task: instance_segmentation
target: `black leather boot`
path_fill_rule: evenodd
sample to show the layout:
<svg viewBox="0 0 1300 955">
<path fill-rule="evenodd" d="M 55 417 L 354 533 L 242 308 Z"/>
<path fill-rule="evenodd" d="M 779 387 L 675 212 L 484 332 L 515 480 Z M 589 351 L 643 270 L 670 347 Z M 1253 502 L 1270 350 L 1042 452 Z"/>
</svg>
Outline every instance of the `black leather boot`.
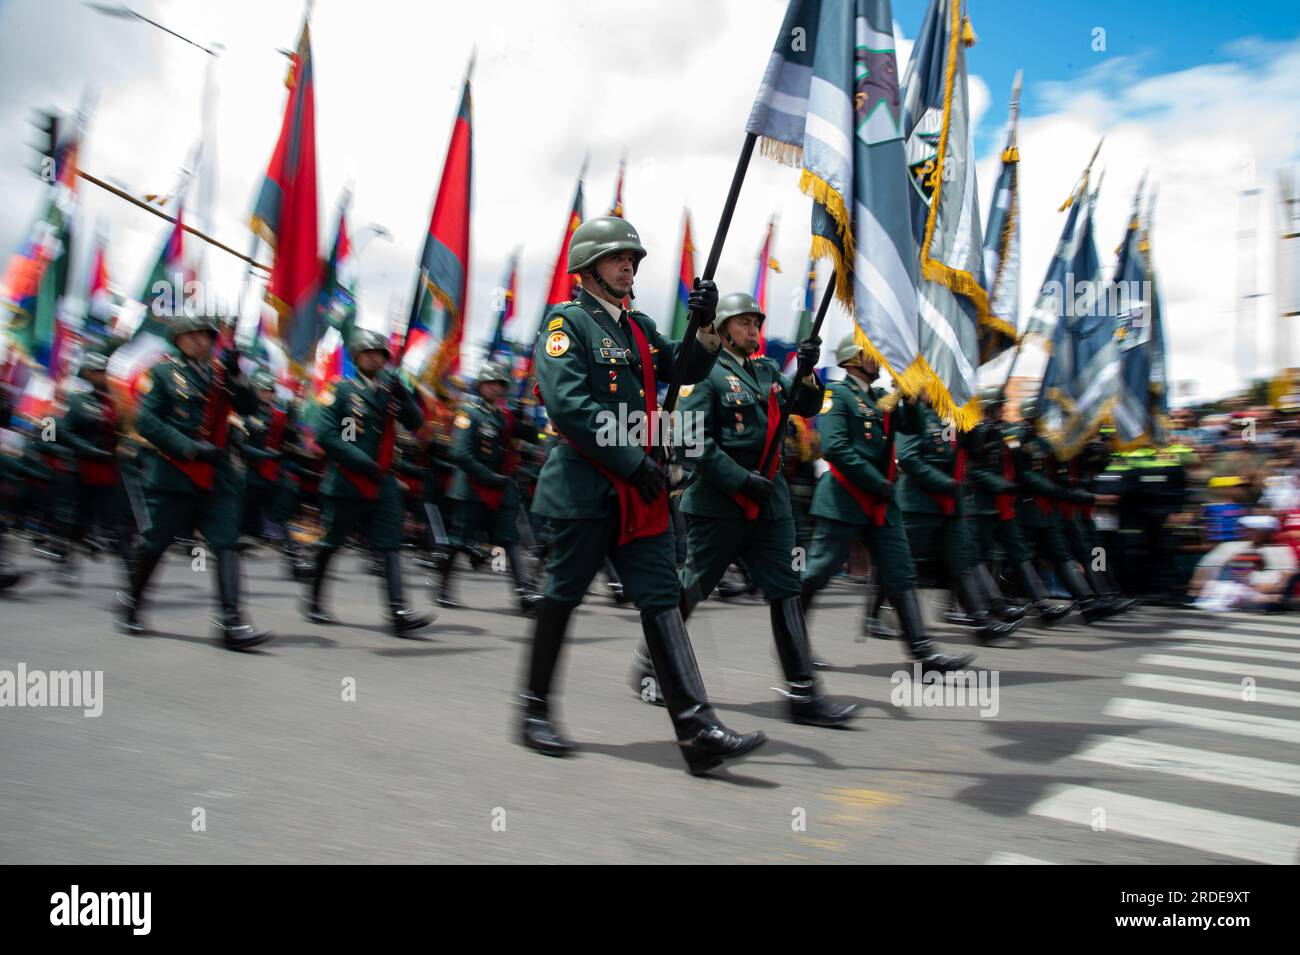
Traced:
<svg viewBox="0 0 1300 955">
<path fill-rule="evenodd" d="M 805 621 L 799 597 L 787 597 L 768 605 L 773 635 L 787 685 L 785 693 L 789 701 L 791 720 L 796 723 L 828 727 L 841 726 L 853 718 L 857 710 L 857 704 L 835 702 L 825 697 L 814 675 L 811 650 Z"/>
<path fill-rule="evenodd" d="M 1088 565 L 1085 570 L 1086 579 L 1094 591 L 1101 597 L 1109 601 L 1113 608 L 1109 615 L 1117 615 L 1133 608 L 1138 602 L 1135 598 L 1124 598 L 1121 592 L 1113 583 L 1108 573 L 1097 571 Z"/>
<path fill-rule="evenodd" d="M 562 736 L 550 718 L 548 700 L 555 671 L 557 667 L 572 607 L 558 605 L 544 598 L 537 609 L 527 675 L 527 689 L 520 695 L 524 710 L 521 731 L 523 745 L 547 755 L 560 757 L 568 755 L 575 746 Z"/>
<path fill-rule="evenodd" d="M 976 573 L 993 613 L 1004 621 L 1019 621 L 1025 616 L 1028 606 L 1014 603 L 1006 598 L 999 588 L 995 578 L 988 568 L 981 562 L 975 569 Z"/>
<path fill-rule="evenodd" d="M 130 580 L 129 591 L 117 593 L 120 610 L 118 616 L 118 630 L 134 636 L 149 631 L 141 616 L 145 593 L 151 578 L 162 558 L 164 552 L 146 552 L 138 554 Z"/>
<path fill-rule="evenodd" d="M 975 655 L 970 653 L 950 654 L 934 644 L 926 635 L 918 593 L 914 588 L 888 595 L 896 611 L 902 632 L 902 637 L 912 658 L 922 664 L 923 672 L 936 672 L 940 673 L 963 670 L 973 662 Z"/>
<path fill-rule="evenodd" d="M 403 637 L 430 624 L 434 618 L 408 607 L 404 599 L 400 550 L 384 551 L 381 562 L 388 610 L 388 621 L 395 636 Z"/>
<path fill-rule="evenodd" d="M 525 565 L 518 543 L 506 546 L 505 551 L 513 582 L 515 596 L 520 610 L 525 614 L 530 614 L 537 609 L 543 598 L 541 594 L 537 592 L 534 585 L 528 581 L 525 575 Z"/>
<path fill-rule="evenodd" d="M 1070 603 L 1058 604 L 1051 601 L 1033 563 L 1029 561 L 1020 561 L 1015 568 L 1017 578 L 1025 594 L 1030 598 L 1031 604 L 1041 622 L 1048 627 L 1072 611 Z"/>
<path fill-rule="evenodd" d="M 881 609 L 885 599 L 883 588 L 878 585 L 867 586 L 864 608 L 862 631 L 864 636 L 885 640 L 903 639 L 903 634 L 899 631 L 882 622 L 880 618 Z"/>
<path fill-rule="evenodd" d="M 271 633 L 256 628 L 243 620 L 240 605 L 240 568 L 238 551 L 233 549 L 217 552 L 217 564 L 218 618 L 216 622 L 218 633 L 227 649 L 240 651 L 246 650 L 269 641 L 274 637 Z"/>
<path fill-rule="evenodd" d="M 798 598 L 799 604 L 804 616 L 806 630 L 811 605 L 818 591 L 807 584 L 801 584 L 801 591 Z M 833 665 L 827 660 L 812 652 L 812 665 L 814 669 L 832 669 Z"/>
<path fill-rule="evenodd" d="M 979 625 L 973 616 L 964 610 L 960 601 L 957 589 L 955 587 L 950 594 L 949 605 L 944 614 L 944 621 L 955 626 L 974 627 Z"/>
<path fill-rule="evenodd" d="M 956 580 L 956 591 L 961 603 L 976 625 L 976 637 L 982 644 L 1011 646 L 1008 639 L 1019 625 L 1019 621 L 1003 621 L 995 617 L 991 612 L 975 571 L 972 567 L 958 574 Z"/>
<path fill-rule="evenodd" d="M 301 602 L 300 611 L 303 617 L 310 622 L 321 625 L 332 625 L 338 622 L 323 606 L 323 589 L 327 574 L 329 564 L 336 550 L 323 545 L 318 545 L 309 567 L 307 578 L 309 582 L 308 592 Z"/>
<path fill-rule="evenodd" d="M 437 591 L 434 602 L 439 606 L 448 609 L 464 609 L 464 605 L 457 601 L 454 596 L 452 581 L 455 571 L 455 566 L 458 550 L 452 549 L 449 553 L 439 559 L 437 563 L 438 580 Z"/>
<path fill-rule="evenodd" d="M 666 610 L 642 612 L 641 617 L 643 630 L 660 689 L 664 696 L 688 770 L 692 775 L 701 775 L 722 764 L 724 760 L 741 758 L 762 745 L 768 737 L 761 731 L 741 735 L 732 731 L 720 722 L 709 703 L 684 623 L 678 607 Z"/>
<path fill-rule="evenodd" d="M 1072 561 L 1065 561 L 1054 565 L 1057 573 L 1066 587 L 1078 603 L 1078 608 L 1085 621 L 1090 624 L 1111 616 L 1115 611 L 1115 604 L 1107 598 L 1097 595 L 1088 584 L 1078 565 Z"/>
</svg>

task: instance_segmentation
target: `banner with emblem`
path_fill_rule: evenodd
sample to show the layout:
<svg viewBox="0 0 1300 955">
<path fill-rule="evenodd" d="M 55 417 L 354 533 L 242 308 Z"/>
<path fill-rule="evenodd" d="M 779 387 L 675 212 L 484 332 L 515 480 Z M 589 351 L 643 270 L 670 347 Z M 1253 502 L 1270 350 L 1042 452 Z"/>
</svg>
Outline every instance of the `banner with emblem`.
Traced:
<svg viewBox="0 0 1300 955">
<path fill-rule="evenodd" d="M 901 98 L 890 0 L 791 0 L 747 124 L 747 131 L 760 136 L 762 153 L 783 163 L 802 166 L 800 189 L 812 197 L 812 256 L 831 259 L 835 269 L 836 296 L 853 315 L 859 342 L 906 393 L 914 394 L 927 387 L 929 372 L 921 355 L 916 290 L 918 270 L 909 203 Z"/>
</svg>

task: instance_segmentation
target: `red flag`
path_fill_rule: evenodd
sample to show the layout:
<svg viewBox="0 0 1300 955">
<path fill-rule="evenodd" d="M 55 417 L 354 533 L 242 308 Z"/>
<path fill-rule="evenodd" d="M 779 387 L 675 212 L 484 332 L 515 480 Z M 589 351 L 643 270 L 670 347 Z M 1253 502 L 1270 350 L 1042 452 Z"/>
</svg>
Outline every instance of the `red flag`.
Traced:
<svg viewBox="0 0 1300 955">
<path fill-rule="evenodd" d="M 774 239 L 775 217 L 772 217 L 769 221 L 764 241 L 759 253 L 753 296 L 763 313 L 767 313 L 767 274 L 769 269 L 780 273 L 780 266 L 772 256 L 772 247 Z M 765 338 L 760 327 L 758 347 L 754 355 L 762 355 L 765 350 Z"/>
<path fill-rule="evenodd" d="M 309 363 L 317 338 L 317 296 L 321 270 L 319 251 L 314 118 L 314 70 L 308 25 L 305 20 L 286 84 L 289 91 L 279 136 L 255 206 L 251 224 L 255 232 L 276 250 L 266 295 L 279 317 L 278 337 L 286 344 L 291 360 L 299 364 Z"/>
<path fill-rule="evenodd" d="M 431 294 L 448 312 L 444 330 L 429 372 L 434 381 L 440 381 L 457 367 L 463 331 L 470 259 L 470 231 L 472 155 L 471 98 L 470 80 L 467 73 L 460 105 L 453 127 L 421 259 L 422 274 Z"/>
<path fill-rule="evenodd" d="M 573 202 L 560 248 L 557 256 L 547 297 L 545 312 L 554 306 L 574 298 L 578 284 L 576 277 L 568 275 L 568 254 L 571 237 L 583 220 L 583 178 L 580 173 Z"/>
</svg>

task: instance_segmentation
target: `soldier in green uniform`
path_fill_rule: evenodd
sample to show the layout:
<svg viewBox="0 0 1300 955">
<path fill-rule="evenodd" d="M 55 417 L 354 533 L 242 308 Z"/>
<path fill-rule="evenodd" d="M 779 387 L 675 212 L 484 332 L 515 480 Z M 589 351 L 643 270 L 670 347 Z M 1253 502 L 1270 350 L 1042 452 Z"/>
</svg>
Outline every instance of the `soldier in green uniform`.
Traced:
<svg viewBox="0 0 1300 955">
<path fill-rule="evenodd" d="M 384 369 L 392 356 L 385 336 L 377 331 L 358 328 L 349 344 L 355 368 L 354 376 L 333 382 L 321 395 L 316 439 L 330 462 L 321 487 L 322 517 L 326 530 L 314 553 L 303 614 L 311 622 L 328 625 L 337 622 L 323 607 L 322 592 L 329 565 L 336 552 L 358 528 L 382 566 L 388 621 L 394 635 L 400 637 L 428 625 L 432 618 L 407 606 L 403 594 L 401 551 L 404 512 L 401 492 L 393 467 L 398 423 L 415 433 L 425 422 L 417 401 L 394 371 Z"/>
<path fill-rule="evenodd" d="M 570 617 L 608 555 L 614 561 L 628 597 L 640 612 L 642 627 L 688 770 L 696 775 L 752 751 L 767 739 L 761 732 L 740 736 L 723 725 L 709 703 L 679 607 L 680 591 L 666 489 L 666 469 L 649 452 L 657 442 L 657 382 L 670 379 L 683 345 L 666 339 L 645 314 L 621 306 L 631 294 L 636 269 L 646 253 L 635 230 L 623 218 L 601 217 L 584 222 L 571 237 L 567 271 L 581 275 L 583 286 L 576 299 L 553 309 L 539 332 L 535 369 L 539 392 L 559 437 L 539 476 L 532 511 L 551 522 L 548 574 L 534 629 L 524 692 L 523 744 L 548 755 L 563 756 L 573 747 L 557 730 L 548 711 L 551 685 Z M 709 374 L 721 345 L 711 325 L 718 298 L 713 282 L 697 281 L 688 304 L 707 319 L 683 367 L 685 383 L 699 382 Z"/>
<path fill-rule="evenodd" d="M 186 315 L 172 319 L 171 339 L 179 354 L 163 357 L 141 382 L 142 396 L 136 430 L 154 451 L 144 470 L 145 498 L 151 525 L 141 541 L 128 593 L 121 596 L 120 626 L 128 633 L 145 632 L 140 613 L 147 587 L 164 553 L 174 540 L 198 527 L 216 559 L 217 628 L 228 649 L 244 650 L 269 640 L 272 635 L 245 622 L 240 610 L 239 515 L 242 483 L 229 454 L 229 413 L 252 414 L 258 399 L 240 369 L 238 350 L 228 348 L 219 363 L 211 356 L 218 329 L 208 318 Z"/>
<path fill-rule="evenodd" d="M 999 550 L 1014 572 L 1022 590 L 1041 621 L 1048 626 L 1070 613 L 1070 605 L 1052 602 L 1033 562 L 1034 554 L 1020 533 L 1016 513 L 1017 484 L 1013 456 L 1002 421 L 1004 397 L 1001 387 L 991 386 L 984 389 L 980 397 L 984 417 L 969 436 L 971 458 L 969 472 L 971 491 L 969 500 L 981 565 L 986 572 Z"/>
<path fill-rule="evenodd" d="M 877 585 L 895 609 L 909 654 L 927 671 L 944 672 L 965 669 L 974 659 L 973 654 L 948 654 L 927 637 L 917 590 L 917 577 L 895 497 L 895 445 L 899 415 L 898 409 L 882 407 L 883 391 L 872 387 L 880 371 L 851 333 L 837 346 L 836 361 L 847 372 L 843 380 L 831 383 L 825 393 L 818 422 L 823 456 L 830 469 L 821 475 L 812 503 L 815 530 L 801 584 L 801 596 L 806 614 L 816 595 L 847 560 L 853 541 L 861 539 L 871 554 Z"/>
<path fill-rule="evenodd" d="M 1110 495 L 1094 493 L 1088 487 L 1096 476 L 1104 471 L 1109 464 L 1110 448 L 1107 441 L 1098 436 L 1089 440 L 1075 457 L 1060 465 L 1057 478 L 1076 499 L 1059 505 L 1066 537 L 1072 556 L 1080 564 L 1091 589 L 1114 604 L 1113 615 L 1127 611 L 1137 604 L 1136 599 L 1124 597 L 1112 577 L 1109 558 L 1101 544 L 1092 515 L 1093 505 L 1112 506 L 1118 505 L 1118 498 Z"/>
<path fill-rule="evenodd" d="M 910 401 L 904 414 L 909 423 L 899 428 L 897 443 L 898 467 L 903 472 L 898 486 L 898 501 L 904 516 L 903 522 L 914 558 L 926 557 L 944 564 L 957 596 L 975 626 L 977 639 L 988 646 L 1003 643 L 1017 627 L 1020 621 L 999 619 L 991 610 L 991 597 L 977 571 L 979 562 L 963 506 L 966 452 L 952 423 L 945 424 L 926 400 Z"/>
<path fill-rule="evenodd" d="M 1029 397 L 1022 402 L 1020 410 L 1022 422 L 1013 435 L 1014 467 L 1018 486 L 1017 515 L 1026 540 L 1037 556 L 1048 561 L 1075 601 L 1085 621 L 1091 623 L 1109 616 L 1120 608 L 1114 603 L 1097 595 L 1091 588 L 1071 556 L 1057 505 L 1060 501 L 1092 502 L 1093 496 L 1084 492 L 1075 492 L 1058 484 L 1056 458 L 1046 439 L 1035 431 L 1039 410 L 1037 398 Z"/>
<path fill-rule="evenodd" d="M 108 390 L 106 368 L 108 359 L 103 354 L 91 353 L 84 357 L 78 374 L 89 384 L 88 389 L 71 395 L 59 431 L 59 437 L 75 454 L 77 477 L 73 523 L 68 536 L 71 544 L 85 541 L 87 532 L 97 524 L 107 533 L 128 574 L 130 567 L 134 529 L 117 458 L 117 447 L 122 431 L 116 406 Z M 66 557 L 69 573 L 76 550 L 70 546 Z"/>
<path fill-rule="evenodd" d="M 259 402 L 257 410 L 244 417 L 241 453 L 245 466 L 244 494 L 242 506 L 242 529 L 245 534 L 261 539 L 269 519 L 273 538 L 279 543 L 291 580 L 294 575 L 295 548 L 289 538 L 286 524 L 292 514 L 294 490 L 285 454 L 297 441 L 297 423 L 292 404 L 277 397 L 274 376 L 260 368 L 251 378 Z"/>
<path fill-rule="evenodd" d="M 796 388 L 792 413 L 812 416 L 820 409 L 823 387 L 813 371 L 822 346 L 818 337 L 799 344 L 799 382 L 784 379 L 776 362 L 766 357 L 754 358 L 765 314 L 751 295 L 739 291 L 721 298 L 713 322 L 724 348 L 709 376 L 683 395 L 683 416 L 700 422 L 701 451 L 697 457 L 684 456 L 683 463 L 694 468 L 695 477 L 682 496 L 681 509 L 688 522 L 688 553 L 683 579 L 682 615 L 686 619 L 696 605 L 710 595 L 733 560 L 742 559 L 768 604 L 772 633 L 784 675 L 791 719 L 795 722 L 823 726 L 843 725 L 855 715 L 856 705 L 837 703 L 824 697 L 814 672 L 810 642 L 799 597 L 799 578 L 795 568 L 795 525 L 786 478 L 780 469 L 780 447 L 764 470 L 763 459 L 787 393 Z M 633 672 L 633 688 L 649 703 L 657 696 L 651 659 L 639 648 Z"/>
<path fill-rule="evenodd" d="M 518 605 L 526 613 L 534 610 L 542 598 L 525 578 L 517 524 L 520 505 L 520 491 L 514 480 L 519 461 L 512 442 L 517 439 L 536 443 L 537 430 L 520 421 L 517 413 L 499 406 L 512 380 L 508 368 L 491 362 L 480 372 L 475 385 L 476 395 L 466 400 L 454 420 L 451 456 L 457 467 L 448 496 L 455 501 L 452 549 L 442 562 L 438 601 L 441 606 L 459 607 L 450 590 L 458 550 L 475 545 L 485 534 L 491 543 L 504 548 Z"/>
</svg>

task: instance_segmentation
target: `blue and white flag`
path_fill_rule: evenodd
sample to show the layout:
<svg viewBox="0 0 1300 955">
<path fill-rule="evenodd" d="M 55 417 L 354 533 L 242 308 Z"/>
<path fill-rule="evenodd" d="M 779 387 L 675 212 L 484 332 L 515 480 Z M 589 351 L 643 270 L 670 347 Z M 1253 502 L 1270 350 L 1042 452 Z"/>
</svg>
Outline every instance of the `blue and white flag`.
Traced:
<svg viewBox="0 0 1300 955">
<path fill-rule="evenodd" d="M 1017 140 L 1018 111 L 1022 74 L 1018 71 L 1013 85 L 1010 123 L 1006 146 L 1001 155 L 1002 166 L 994 192 L 984 238 L 984 271 L 989 284 L 990 319 L 980 328 L 980 362 L 987 363 L 1015 345 L 1019 319 L 1020 270 L 1020 214 L 1018 184 L 1019 154 Z"/>
</svg>

